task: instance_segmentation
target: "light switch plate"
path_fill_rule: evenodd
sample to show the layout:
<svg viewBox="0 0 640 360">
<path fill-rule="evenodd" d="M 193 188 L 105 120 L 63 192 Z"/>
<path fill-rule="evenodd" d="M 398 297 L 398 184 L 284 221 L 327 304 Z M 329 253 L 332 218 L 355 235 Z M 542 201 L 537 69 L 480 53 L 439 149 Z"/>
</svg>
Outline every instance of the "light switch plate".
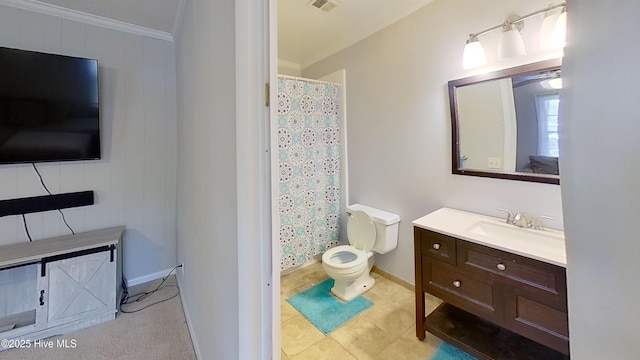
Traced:
<svg viewBox="0 0 640 360">
<path fill-rule="evenodd" d="M 502 160 L 501 158 L 493 157 L 489 157 L 487 167 L 490 169 L 501 169 L 502 167 Z"/>
</svg>

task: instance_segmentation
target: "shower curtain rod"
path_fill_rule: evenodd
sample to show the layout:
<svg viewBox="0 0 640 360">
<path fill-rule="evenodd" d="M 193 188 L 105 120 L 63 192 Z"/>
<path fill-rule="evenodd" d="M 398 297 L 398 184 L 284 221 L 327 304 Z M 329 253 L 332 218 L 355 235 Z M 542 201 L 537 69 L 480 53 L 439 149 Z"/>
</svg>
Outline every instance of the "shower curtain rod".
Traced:
<svg viewBox="0 0 640 360">
<path fill-rule="evenodd" d="M 288 75 L 278 74 L 278 78 L 288 79 L 302 81 L 309 83 L 313 83 L 326 84 L 331 85 L 342 86 L 342 84 L 329 82 L 318 80 L 300 77 Z"/>
</svg>

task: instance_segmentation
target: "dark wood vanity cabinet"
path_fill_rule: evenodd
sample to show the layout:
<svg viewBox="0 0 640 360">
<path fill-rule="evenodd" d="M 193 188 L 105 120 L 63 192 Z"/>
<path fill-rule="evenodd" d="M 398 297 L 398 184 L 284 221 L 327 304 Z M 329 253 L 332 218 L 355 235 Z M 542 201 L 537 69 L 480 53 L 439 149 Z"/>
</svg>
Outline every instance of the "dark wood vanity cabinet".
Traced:
<svg viewBox="0 0 640 360">
<path fill-rule="evenodd" d="M 448 236 L 415 226 L 414 231 L 416 290 L 416 332 L 419 339 L 424 340 L 426 330 L 482 359 L 568 359 L 569 343 L 565 268 Z M 427 317 L 425 310 L 425 292 L 444 300 L 442 304 Z"/>
</svg>

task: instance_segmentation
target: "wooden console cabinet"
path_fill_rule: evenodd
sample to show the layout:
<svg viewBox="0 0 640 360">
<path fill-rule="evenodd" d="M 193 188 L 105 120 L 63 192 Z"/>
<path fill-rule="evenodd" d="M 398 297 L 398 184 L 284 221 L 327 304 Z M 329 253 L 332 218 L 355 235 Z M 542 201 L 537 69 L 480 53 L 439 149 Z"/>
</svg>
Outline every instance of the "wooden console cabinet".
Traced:
<svg viewBox="0 0 640 360">
<path fill-rule="evenodd" d="M 422 341 L 427 331 L 481 359 L 569 359 L 569 341 L 565 268 L 442 234 L 414 226 L 416 297 L 416 335 Z M 443 303 L 429 315 L 425 317 L 425 292 L 442 299 Z"/>
<path fill-rule="evenodd" d="M 124 227 L 116 227 L 87 232 L 24 243 L 0 246 L 0 339 L 11 340 L 0 347 L 0 351 L 22 344 L 18 341 L 33 340 L 66 333 L 113 319 L 118 311 L 121 293 L 122 269 L 121 243 Z"/>
</svg>

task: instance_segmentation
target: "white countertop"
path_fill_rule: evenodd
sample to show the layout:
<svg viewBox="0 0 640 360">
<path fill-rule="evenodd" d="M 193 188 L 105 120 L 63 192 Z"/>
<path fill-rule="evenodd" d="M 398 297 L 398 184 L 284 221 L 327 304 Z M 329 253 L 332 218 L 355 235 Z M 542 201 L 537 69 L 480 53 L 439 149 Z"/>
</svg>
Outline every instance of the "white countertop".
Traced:
<svg viewBox="0 0 640 360">
<path fill-rule="evenodd" d="M 437 232 L 471 242 L 549 263 L 566 268 L 566 251 L 564 237 L 564 232 L 550 229 L 538 230 L 520 228 L 505 223 L 504 219 L 497 218 L 473 213 L 449 208 L 442 208 L 413 221 L 414 226 Z M 504 229 L 515 234 L 515 236 L 489 236 L 481 234 L 481 231 L 471 231 L 480 221 L 500 229 Z M 526 236 L 537 237 L 534 241 Z M 522 237 L 517 236 L 521 231 Z"/>
</svg>

